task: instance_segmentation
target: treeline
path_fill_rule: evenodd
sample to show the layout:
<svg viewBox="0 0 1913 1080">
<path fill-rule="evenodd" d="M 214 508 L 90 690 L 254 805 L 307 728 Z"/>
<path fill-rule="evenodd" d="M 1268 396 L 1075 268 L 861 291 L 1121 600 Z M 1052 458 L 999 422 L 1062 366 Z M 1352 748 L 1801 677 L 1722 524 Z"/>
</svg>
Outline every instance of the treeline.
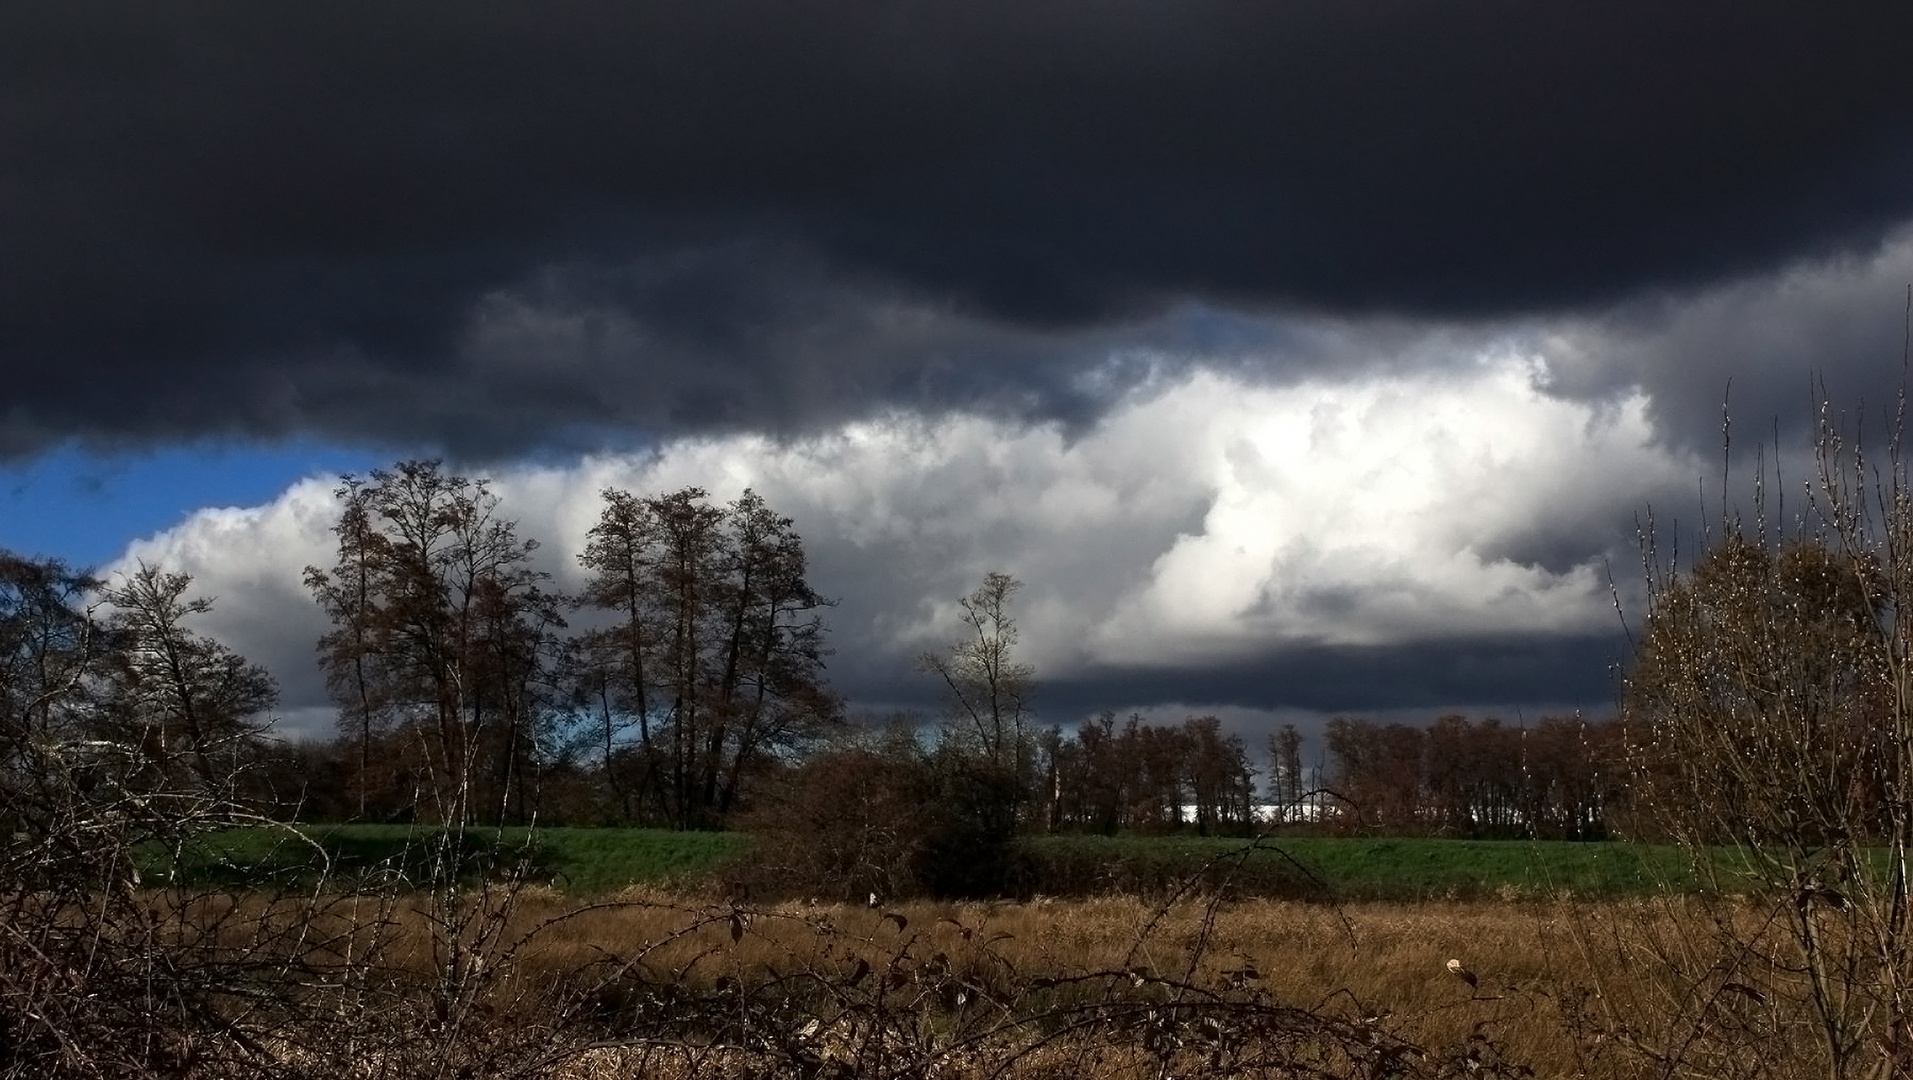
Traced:
<svg viewBox="0 0 1913 1080">
<path fill-rule="evenodd" d="M 306 582 L 333 623 L 317 652 L 339 712 L 333 737 L 285 743 L 268 730 L 278 691 L 267 671 L 189 627 L 212 604 L 191 594 L 190 578 L 146 565 L 114 584 L 53 562 L 0 553 L 0 773 L 16 823 L 49 790 L 190 797 L 256 813 L 313 820 L 727 826 L 765 807 L 790 806 L 846 760 L 878 761 L 869 775 L 898 781 L 899 812 L 932 819 L 929 803 L 970 808 L 969 834 L 1049 831 L 1246 833 L 1256 826 L 1258 768 L 1241 740 L 1210 716 L 1163 724 L 1106 714 L 1071 732 L 1035 725 L 1029 706 L 1033 672 L 1014 658 L 1013 578 L 993 574 L 965 604 L 967 636 L 923 665 L 948 691 L 942 717 L 906 717 L 879 754 L 865 725 L 849 724 L 823 677 L 823 600 L 807 585 L 799 537 L 752 492 L 719 506 L 694 489 L 647 498 L 609 490 L 580 560 L 590 576 L 576 597 L 558 594 L 486 484 L 413 462 L 341 485 L 335 564 L 306 571 Z"/>
<path fill-rule="evenodd" d="M 875 733 L 866 723 L 844 720 L 797 752 L 779 753 L 759 761 L 736 780 L 729 803 L 693 823 L 697 827 L 759 826 L 802 788 L 853 760 L 867 762 L 874 778 L 911 777 L 899 793 L 899 814 L 928 814 L 930 802 L 951 795 L 949 776 L 973 790 L 962 798 L 987 798 L 1007 832 L 1188 832 L 1199 835 L 1249 835 L 1270 822 L 1273 810 L 1260 791 L 1262 772 L 1239 736 L 1224 731 L 1212 715 L 1159 724 L 1134 715 L 1120 725 L 1108 713 L 1070 734 L 1052 726 L 1033 730 L 1021 769 L 998 767 L 966 750 L 922 716 L 901 716 Z M 602 738 L 601 717 L 572 717 L 580 726 L 551 753 L 526 757 L 524 771 L 532 780 L 524 799 L 536 820 L 545 824 L 678 826 L 679 820 L 632 794 L 651 768 L 637 743 L 614 742 L 610 756 L 591 740 Z M 290 804 L 307 820 L 357 819 L 359 741 L 350 735 L 330 740 L 291 744 L 263 754 L 258 767 L 278 778 L 274 789 L 297 794 Z M 419 731 L 374 737 L 372 771 L 400 769 Z M 843 812 L 848 804 L 832 799 L 825 803 Z"/>
<path fill-rule="evenodd" d="M 1133 715 L 1119 727 L 1112 712 L 1080 725 L 1073 738 L 1054 740 L 1051 755 L 1053 782 L 1040 810 L 1051 831 L 1079 831 L 1105 833 L 1178 831 L 1187 828 L 1203 835 L 1251 832 L 1258 823 L 1258 772 L 1240 736 L 1224 732 L 1216 716 L 1196 716 L 1174 725 L 1157 725 Z"/>
<path fill-rule="evenodd" d="M 112 583 L 58 563 L 0 552 L 0 802 L 0 813 L 19 819 L 55 788 L 192 796 L 282 816 L 452 823 L 530 822 L 548 809 L 570 819 L 697 827 L 718 824 L 761 773 L 777 768 L 841 724 L 841 708 L 823 681 L 822 600 L 806 582 L 803 548 L 791 525 L 751 492 L 720 506 L 696 488 L 646 498 L 609 490 L 580 560 L 588 580 L 578 596 L 561 595 L 485 481 L 448 474 L 437 462 L 411 461 L 341 484 L 335 564 L 306 570 L 305 583 L 331 621 L 317 656 L 339 711 L 337 741 L 286 746 L 264 737 L 278 690 L 265 670 L 190 628 L 211 602 L 190 596 L 190 578 L 147 565 Z"/>
<path fill-rule="evenodd" d="M 1478 837 L 1523 837 L 1549 839 L 1601 839 L 1615 831 L 1626 808 L 1627 782 L 1622 724 L 1617 720 L 1589 721 L 1578 718 L 1544 718 L 1531 725 L 1511 726 L 1492 718 L 1476 721 L 1449 714 L 1424 727 L 1340 717 L 1327 723 L 1323 737 L 1329 766 L 1321 789 L 1305 797 L 1305 816 L 1337 830 Z"/>
</svg>

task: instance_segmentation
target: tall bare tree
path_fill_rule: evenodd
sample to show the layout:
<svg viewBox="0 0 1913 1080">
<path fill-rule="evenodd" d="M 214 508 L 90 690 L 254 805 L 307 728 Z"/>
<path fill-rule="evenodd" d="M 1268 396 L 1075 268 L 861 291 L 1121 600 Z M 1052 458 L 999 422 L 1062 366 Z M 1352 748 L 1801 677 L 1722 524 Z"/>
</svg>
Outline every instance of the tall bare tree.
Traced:
<svg viewBox="0 0 1913 1080">
<path fill-rule="evenodd" d="M 959 600 L 964 634 L 945 653 L 925 653 L 920 665 L 940 680 L 946 688 L 953 736 L 974 745 L 984 760 L 1022 776 L 1029 752 L 1030 699 L 1034 686 L 1034 667 L 1016 659 L 1017 627 L 1011 613 L 1011 601 L 1023 584 L 1006 573 L 991 571 L 971 594 Z"/>
<path fill-rule="evenodd" d="M 748 770 L 765 755 L 814 739 L 823 724 L 835 719 L 838 705 L 823 683 L 823 625 L 817 613 L 831 603 L 813 590 L 807 580 L 807 559 L 792 520 L 774 512 L 756 492 L 748 490 L 726 507 L 717 599 L 723 629 L 714 709 L 702 765 L 701 803 L 722 815 L 732 807 Z"/>
<path fill-rule="evenodd" d="M 347 476 L 334 494 L 341 504 L 340 520 L 331 529 L 337 539 L 338 557 L 330 573 L 309 566 L 305 571 L 305 583 L 334 627 L 320 639 L 321 664 L 333 699 L 339 703 L 341 735 L 355 744 L 358 761 L 353 787 L 359 816 L 365 816 L 372 786 L 374 740 L 388 716 L 389 672 L 377 662 L 374 647 L 380 609 L 378 598 L 382 568 L 391 562 L 388 539 L 375 527 L 363 479 Z"/>
<path fill-rule="evenodd" d="M 829 604 L 807 584 L 804 549 L 791 520 L 774 512 L 751 490 L 727 506 L 714 506 L 701 488 L 645 498 L 610 489 L 580 561 L 591 575 L 578 602 L 602 612 L 607 623 L 581 636 L 581 697 L 591 701 L 607 778 L 619 802 L 635 800 L 642 815 L 683 827 L 709 824 L 732 810 L 752 771 L 783 750 L 807 743 L 836 721 L 840 709 L 823 681 L 823 628 L 817 612 Z"/>
<path fill-rule="evenodd" d="M 649 589 L 658 536 L 655 518 L 645 500 L 626 491 L 607 489 L 602 493 L 603 507 L 578 560 L 591 576 L 575 603 L 606 613 L 609 624 L 578 636 L 574 678 L 578 700 L 596 714 L 602 773 L 623 819 L 634 815 L 634 800 L 650 815 L 662 820 L 670 814 L 659 741 L 655 736 L 650 667 L 662 636 L 661 618 Z"/>
<path fill-rule="evenodd" d="M 438 461 L 406 461 L 361 480 L 349 476 L 341 487 L 340 554 L 333 572 L 308 567 L 305 583 L 333 619 L 333 630 L 320 641 L 321 661 L 341 711 L 341 729 L 358 743 L 366 766 L 376 734 L 389 731 L 415 758 L 413 809 L 449 822 L 527 814 L 526 771 L 536 768 L 555 659 L 560 601 L 543 587 L 550 575 L 531 565 L 537 541 L 519 537 L 515 522 L 499 514 L 499 499 L 486 482 L 446 473 Z"/>
</svg>

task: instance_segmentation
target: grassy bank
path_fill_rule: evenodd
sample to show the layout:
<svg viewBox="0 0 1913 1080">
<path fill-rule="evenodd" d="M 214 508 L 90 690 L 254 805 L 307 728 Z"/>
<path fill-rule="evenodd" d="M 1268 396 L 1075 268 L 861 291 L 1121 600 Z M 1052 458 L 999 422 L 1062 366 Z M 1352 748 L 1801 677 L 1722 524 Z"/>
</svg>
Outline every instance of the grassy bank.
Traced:
<svg viewBox="0 0 1913 1080">
<path fill-rule="evenodd" d="M 1199 876 L 1205 885 L 1249 895 L 1294 899 L 1414 902 L 1428 900 L 1531 898 L 1559 895 L 1606 899 L 1645 896 L 1671 888 L 1679 892 L 1691 887 L 1693 878 L 1683 853 L 1673 848 L 1634 844 L 1455 840 L 1418 838 L 1277 838 L 1254 842 L 1228 838 L 1053 836 L 1022 840 L 1031 892 L 1056 896 L 1156 895 Z"/>
<path fill-rule="evenodd" d="M 1250 841 L 1228 838 L 1118 836 L 1038 836 L 1017 841 L 1017 892 L 1035 897 L 1160 896 L 1193 880 L 1203 892 L 1222 890 L 1244 896 L 1335 902 L 1537 898 L 1560 895 L 1612 900 L 1691 888 L 1692 874 L 1677 849 L 1631 844 L 1306 837 Z M 441 881 L 451 872 L 466 880 L 513 873 L 573 895 L 594 896 L 634 885 L 694 887 L 732 872 L 747 878 L 752 839 L 744 834 L 613 828 L 469 829 L 453 837 L 439 830 L 389 825 L 321 825 L 230 829 L 176 850 L 145 848 L 141 870 L 149 879 L 218 886 L 309 884 L 322 873 L 341 885 Z"/>
<path fill-rule="evenodd" d="M 231 829 L 196 839 L 191 846 L 169 850 L 153 845 L 141 850 L 141 872 L 149 878 L 215 886 L 308 885 L 322 874 L 340 885 L 433 882 L 452 874 L 463 880 L 514 873 L 574 895 L 597 895 L 634 885 L 689 885 L 719 872 L 747 852 L 751 840 L 742 834 L 641 829 L 552 828 L 470 828 L 458 833 L 404 825 L 313 825 Z"/>
</svg>

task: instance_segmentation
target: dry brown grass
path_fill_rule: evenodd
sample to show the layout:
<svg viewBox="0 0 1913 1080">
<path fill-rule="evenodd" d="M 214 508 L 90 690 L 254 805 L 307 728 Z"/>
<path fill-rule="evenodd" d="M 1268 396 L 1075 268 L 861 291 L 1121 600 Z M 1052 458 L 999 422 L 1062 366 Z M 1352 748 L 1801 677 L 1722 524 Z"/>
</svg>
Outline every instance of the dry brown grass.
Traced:
<svg viewBox="0 0 1913 1080">
<path fill-rule="evenodd" d="M 906 904 L 892 907 L 697 905 L 658 895 L 630 894 L 583 909 L 552 893 L 523 897 L 504 937 L 525 942 L 496 991 L 511 997 L 622 965 L 633 985 L 674 985 L 688 996 L 785 981 L 794 996 L 814 991 L 818 1015 L 831 1015 L 831 990 L 867 966 L 871 972 L 906 971 L 909 980 L 887 1008 L 933 1026 L 942 1012 L 954 1033 L 963 1027 L 957 993 L 995 1003 L 1000 1037 L 994 1056 L 970 1047 L 970 1064 L 1000 1066 L 1005 1048 L 1026 1045 L 1046 1029 L 1041 1021 L 1018 1027 L 1014 1015 L 1082 1009 L 1110 987 L 1094 973 L 1129 973 L 1128 992 L 1153 979 L 1165 998 L 1187 989 L 1218 995 L 1216 1001 L 1292 1009 L 1373 1030 L 1440 1054 L 1464 1054 L 1488 1041 L 1508 1060 L 1527 1063 L 1540 1075 L 1634 1076 L 1642 1064 L 1593 1030 L 1603 1020 L 1587 1010 L 1604 986 L 1625 979 L 1631 925 L 1646 909 L 1510 903 L 1364 904 L 1340 908 L 1266 901 L 1219 904 L 1191 900 L 1165 909 L 1131 898 L 1025 903 Z M 651 1039 L 581 1055 L 566 1073 L 587 1078 L 643 1063 L 643 1075 L 719 1075 L 756 1071 L 743 1050 Z M 1155 1075 L 1162 1062 L 1134 1046 L 1085 1047 L 1063 1039 L 1015 1063 L 1014 1075 L 1043 1075 L 1064 1061 L 1078 1071 L 1093 1058 L 1098 1075 Z M 1473 987 L 1445 969 L 1458 958 L 1478 977 Z M 423 940 L 422 925 L 403 936 Z"/>
<path fill-rule="evenodd" d="M 1765 1016 L 1749 1016 L 1750 998 L 1720 990 L 1754 974 L 1731 967 L 1731 946 L 1765 918 L 1752 904 L 1733 908 L 1731 926 L 1720 926 L 1721 909 L 1682 899 L 1590 904 L 1580 902 L 1315 905 L 1264 901 L 1224 904 L 1190 901 L 1166 909 L 1128 898 L 1032 903 L 910 904 L 884 909 L 790 906 L 749 911 L 736 941 L 727 918 L 713 918 L 685 933 L 686 910 L 650 897 L 585 913 L 544 948 L 526 952 L 527 967 L 554 973 L 572 967 L 595 948 L 649 948 L 646 963 L 696 989 L 807 974 L 840 981 L 864 963 L 879 971 L 901 955 L 918 964 L 935 957 L 966 986 L 1032 1015 L 1078 1009 L 1110 988 L 1085 973 L 1133 972 L 1184 1002 L 1209 992 L 1217 1002 L 1292 1009 L 1349 1026 L 1323 1036 L 1369 1029 L 1426 1051 L 1430 1076 L 1471 1056 L 1479 1076 L 1494 1061 L 1523 1063 L 1540 1076 L 1635 1077 L 1645 1075 L 1791 1076 L 1797 1074 L 1800 1025 L 1777 997 L 1761 1003 Z M 1097 1046 L 1061 1039 L 1005 1066 L 1005 1047 L 1029 1044 L 1046 1025 L 1002 1025 L 996 1051 L 945 1062 L 949 1075 L 1158 1075 L 1165 1063 L 1137 1043 L 1105 1039 Z M 604 1052 L 575 1064 L 580 1077 L 636 1051 L 660 1067 L 659 1046 Z M 954 1010 L 947 992 L 907 998 L 898 1008 L 925 1016 Z M 1330 1075 L 1365 1075 L 1365 1065 L 1324 1054 L 1320 1063 Z M 1472 985 L 1446 969 L 1453 958 L 1476 977 Z M 713 1073 L 687 1067 L 686 1075 L 725 1075 L 735 1060 Z"/>
<path fill-rule="evenodd" d="M 1769 984 L 1724 962 L 1723 942 L 1745 937 L 1763 913 L 1743 904 L 1720 934 L 1707 931 L 1720 912 L 1687 901 L 1372 903 L 1335 907 L 1290 902 L 1189 900 L 1163 907 L 1132 898 L 1016 903 L 913 903 L 879 908 L 750 902 L 635 891 L 590 904 L 530 886 L 491 886 L 441 894 L 304 897 L 149 894 L 149 932 L 174 944 L 246 955 L 268 941 L 308 989 L 265 1045 L 226 1056 L 252 1076 L 662 1078 L 754 1076 L 1083 1077 L 1502 1076 L 1795 1075 L 1797 1026 L 1776 996 L 1758 1003 L 1722 987 Z M 1664 1067 L 1670 1051 L 1694 1068 Z M 1448 970 L 1459 959 L 1472 983 Z"/>
</svg>

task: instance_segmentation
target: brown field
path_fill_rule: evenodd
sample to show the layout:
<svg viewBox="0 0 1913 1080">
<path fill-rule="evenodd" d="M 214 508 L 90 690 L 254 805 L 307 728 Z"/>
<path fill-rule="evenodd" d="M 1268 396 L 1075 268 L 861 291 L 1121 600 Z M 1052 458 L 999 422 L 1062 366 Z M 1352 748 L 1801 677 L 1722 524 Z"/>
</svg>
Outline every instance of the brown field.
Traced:
<svg viewBox="0 0 1913 1080">
<path fill-rule="evenodd" d="M 1585 1077 L 1810 1075 L 1810 1033 L 1780 971 L 1755 972 L 1718 943 L 1760 926 L 1761 911 L 1704 909 L 1691 899 L 1618 903 L 1499 901 L 1331 906 L 1287 902 L 1195 900 L 1157 906 L 1134 898 L 1022 903 L 914 903 L 876 908 L 703 899 L 635 891 L 589 905 L 542 888 L 495 886 L 436 896 L 285 897 L 149 894 L 134 925 L 107 927 L 139 938 L 125 954 L 200 964 L 220 985 L 218 1014 L 154 1038 L 176 1040 L 182 1076 L 562 1078 L 821 1077 L 1028 1078 L 1581 1076 Z M 59 1005 L 70 973 L 51 968 L 30 982 L 42 1005 Z"/>
<path fill-rule="evenodd" d="M 636 892 L 586 908 L 550 892 L 521 891 L 507 905 L 462 922 L 472 965 L 494 964 L 471 984 L 474 1022 L 517 1027 L 536 1052 L 498 1052 L 494 1067 L 586 1080 L 626 1076 L 874 1075 L 1053 1077 L 1503 1075 L 1634 1077 L 1656 1071 L 1652 1053 L 1677 1046 L 1719 1075 L 1789 1075 L 1771 1032 L 1727 1035 L 1680 989 L 1709 966 L 1703 913 L 1679 905 L 1492 902 L 1328 906 L 1262 901 L 1154 906 L 1134 898 L 1028 903 L 907 904 L 881 908 L 701 903 Z M 415 908 L 396 912 L 387 960 L 422 976 L 454 960 L 445 927 Z M 1475 977 L 1472 985 L 1446 967 L 1453 959 Z"/>
</svg>

